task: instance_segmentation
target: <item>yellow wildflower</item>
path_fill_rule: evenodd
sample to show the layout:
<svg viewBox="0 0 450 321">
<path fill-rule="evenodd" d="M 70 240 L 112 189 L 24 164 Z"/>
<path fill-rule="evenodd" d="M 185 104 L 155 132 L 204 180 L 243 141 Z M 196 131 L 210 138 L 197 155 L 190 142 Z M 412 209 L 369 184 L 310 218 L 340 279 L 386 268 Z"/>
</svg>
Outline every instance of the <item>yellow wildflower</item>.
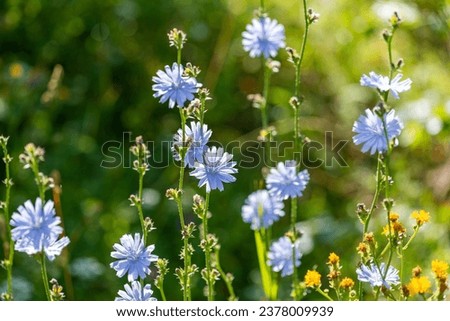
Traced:
<svg viewBox="0 0 450 321">
<path fill-rule="evenodd" d="M 340 259 L 338 255 L 337 255 L 333 252 L 329 254 L 328 260 L 329 260 L 327 264 L 333 265 L 338 264 Z"/>
<path fill-rule="evenodd" d="M 449 267 L 449 266 L 446 262 L 438 260 L 433 260 L 432 263 L 432 270 L 438 279 L 447 279 L 448 274 L 447 271 Z"/>
<path fill-rule="evenodd" d="M 304 280 L 307 287 L 319 287 L 321 284 L 321 276 L 317 271 L 313 270 L 308 270 L 305 276 L 305 280 Z"/>
<path fill-rule="evenodd" d="M 356 248 L 359 254 L 360 253 L 362 255 L 366 254 L 367 252 L 368 254 L 368 250 L 369 250 L 366 244 L 362 242 L 360 242 L 357 248 Z"/>
<path fill-rule="evenodd" d="M 349 289 L 353 287 L 355 283 L 354 282 L 351 278 L 348 277 L 344 277 L 346 278 L 343 278 L 339 285 L 340 288 Z"/>
<path fill-rule="evenodd" d="M 400 222 L 396 221 L 390 224 L 391 230 L 391 234 L 394 235 L 397 233 L 398 235 L 402 236 L 406 231 L 406 229 Z M 382 234 L 386 236 L 388 236 L 390 235 L 389 230 L 389 225 L 385 225 L 387 226 L 383 227 L 383 231 Z"/>
<path fill-rule="evenodd" d="M 417 294 L 424 294 L 428 292 L 431 286 L 431 282 L 429 280 L 426 276 L 422 276 L 420 277 L 416 277 L 412 278 L 410 282 L 407 286 L 410 293 L 410 296 L 413 296 Z"/>
<path fill-rule="evenodd" d="M 14 63 L 10 65 L 9 69 L 9 73 L 12 78 L 20 78 L 23 74 L 24 70 L 22 65 L 18 63 Z"/>
<path fill-rule="evenodd" d="M 389 220 L 392 222 L 397 222 L 400 216 L 398 213 L 392 212 L 389 215 Z"/>
<path fill-rule="evenodd" d="M 415 219 L 416 221 L 417 226 L 421 226 L 425 223 L 429 221 L 430 217 L 430 213 L 423 210 L 419 210 L 421 211 L 413 211 L 411 215 L 411 217 Z"/>
</svg>

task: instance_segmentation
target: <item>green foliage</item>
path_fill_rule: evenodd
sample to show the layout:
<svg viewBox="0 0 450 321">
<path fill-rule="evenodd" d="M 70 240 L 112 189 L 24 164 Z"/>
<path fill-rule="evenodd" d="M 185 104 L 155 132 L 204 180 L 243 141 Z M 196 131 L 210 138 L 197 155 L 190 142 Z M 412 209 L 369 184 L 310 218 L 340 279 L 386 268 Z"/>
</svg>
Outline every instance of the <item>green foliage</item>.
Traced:
<svg viewBox="0 0 450 321">
<path fill-rule="evenodd" d="M 168 300 L 182 298 L 173 270 L 179 266 L 179 221 L 176 207 L 163 196 L 168 187 L 177 187 L 178 168 L 157 166 L 158 162 L 173 163 L 167 144 L 160 147 L 161 142 L 170 141 L 178 126 L 178 115 L 152 97 L 151 77 L 169 61 L 176 61 L 176 52 L 168 46 L 166 34 L 173 27 L 183 29 L 189 36 L 182 55 L 203 70 L 198 79 L 210 89 L 213 100 L 209 103 L 208 122 L 216 140 L 222 142 L 256 140 L 261 122 L 259 113 L 245 97 L 261 89 L 262 69 L 259 59 L 250 59 L 241 47 L 241 34 L 259 3 L 235 0 L 208 1 L 86 0 L 68 1 L 11 0 L 0 2 L 0 135 L 9 136 L 9 152 L 14 158 L 10 168 L 14 183 L 11 193 L 11 212 L 27 199 L 37 197 L 31 172 L 22 170 L 17 158 L 28 142 L 46 148 L 46 162 L 41 166 L 44 172 L 58 171 L 61 176 L 62 191 L 61 198 L 66 232 L 70 237 L 70 269 L 74 287 L 67 289 L 59 268 L 49 267 L 49 274 L 58 278 L 65 287 L 67 300 L 112 300 L 123 284 L 109 267 L 112 246 L 122 234 L 141 230 L 139 219 L 127 200 L 131 193 L 137 193 L 136 176 L 131 167 L 129 148 L 137 134 L 154 143 L 149 170 L 144 178 L 143 213 L 153 219 L 157 230 L 149 234 L 149 241 L 156 244 L 155 254 L 168 259 L 170 272 L 163 281 Z M 399 59 L 399 51 L 406 63 L 402 72 L 413 80 L 413 89 L 394 102 L 406 125 L 391 161 L 395 187 L 396 210 L 406 222 L 412 210 L 424 208 L 431 213 L 431 220 L 410 248 L 416 254 L 406 262 L 405 271 L 436 258 L 449 260 L 450 166 L 450 109 L 448 61 L 448 14 L 445 1 L 396 1 L 403 24 L 395 39 L 394 60 Z M 325 131 L 332 131 L 335 139 L 351 140 L 352 123 L 374 97 L 358 84 L 360 75 L 373 70 L 380 73 L 388 69 L 385 45 L 380 33 L 392 11 L 387 1 L 337 1 L 310 1 L 321 18 L 310 32 L 302 70 L 302 89 L 305 99 L 301 111 L 301 129 L 310 139 L 325 143 Z M 375 159 L 371 160 L 349 141 L 342 154 L 349 167 L 342 167 L 335 163 L 310 170 L 312 181 L 301 202 L 299 212 L 306 239 L 314 244 L 313 251 L 303 256 L 300 275 L 315 264 L 325 262 L 329 252 L 339 252 L 345 275 L 353 275 L 357 259 L 355 252 L 361 233 L 355 211 L 356 202 L 370 202 L 373 191 Z M 258 186 L 261 175 L 259 168 L 240 168 L 235 185 L 216 195 L 209 209 L 213 214 L 209 224 L 221 241 L 221 266 L 234 274 L 233 286 L 239 299 L 258 299 L 263 297 L 258 275 L 258 262 L 253 233 L 240 217 L 241 207 L 246 196 Z M 272 77 L 269 122 L 276 126 L 280 140 L 292 140 L 291 109 L 288 102 L 293 88 L 294 74 L 287 62 L 287 53 L 280 52 L 281 70 Z M 301 38 L 300 1 L 266 1 L 267 11 L 287 28 L 287 45 L 299 49 Z M 32 299 L 43 299 L 39 275 L 25 254 L 15 256 L 14 277 L 28 280 L 24 292 L 32 292 Z M 107 141 L 121 141 L 122 165 L 112 168 L 101 167 L 104 145 Z M 203 282 L 198 274 L 193 280 L 193 299 L 203 299 Z M 188 176 L 184 199 L 189 201 L 196 192 L 196 181 Z M 227 299 L 227 286 L 219 281 L 216 285 L 217 299 Z M 189 206 L 185 204 L 185 220 L 200 222 Z M 381 233 L 385 217 L 373 217 L 377 232 Z M 235 159 L 243 161 L 244 155 L 234 149 Z M 0 269 L 0 289 L 7 273 Z M 193 256 L 193 263 L 202 262 L 202 255 Z M 274 236 L 285 231 L 275 226 Z M 279 226 L 290 225 L 286 217 Z M 412 233 L 413 221 L 405 227 Z M 60 257 L 55 266 L 66 264 Z M 0 178 L 5 177 L 2 163 Z M 290 293 L 280 293 L 280 297 L 288 297 Z"/>
</svg>

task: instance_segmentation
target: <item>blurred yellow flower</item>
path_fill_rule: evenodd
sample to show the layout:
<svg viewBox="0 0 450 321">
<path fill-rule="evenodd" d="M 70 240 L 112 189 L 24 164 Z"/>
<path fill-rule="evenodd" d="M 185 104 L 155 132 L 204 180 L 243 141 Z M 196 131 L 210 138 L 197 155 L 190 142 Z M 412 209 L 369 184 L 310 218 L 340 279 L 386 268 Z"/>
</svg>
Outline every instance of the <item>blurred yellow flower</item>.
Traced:
<svg viewBox="0 0 450 321">
<path fill-rule="evenodd" d="M 448 275 L 447 271 L 449 267 L 449 266 L 446 262 L 438 260 L 433 260 L 432 263 L 432 270 L 438 279 L 446 279 Z"/>
<path fill-rule="evenodd" d="M 321 276 L 317 271 L 313 270 L 308 270 L 305 276 L 305 283 L 307 287 L 319 287 L 321 284 Z"/>
<path fill-rule="evenodd" d="M 422 276 L 420 277 L 416 277 L 412 278 L 410 282 L 407 286 L 410 293 L 410 296 L 413 296 L 417 294 L 424 294 L 428 292 L 431 286 L 431 282 L 429 280 L 426 276 Z"/>
<path fill-rule="evenodd" d="M 416 221 L 417 226 L 420 226 L 429 221 L 430 217 L 430 213 L 423 210 L 419 210 L 421 211 L 413 211 L 411 215 L 411 217 L 415 219 Z"/>
<path fill-rule="evenodd" d="M 353 287 L 354 286 L 354 282 L 351 278 L 347 277 L 346 277 L 340 282 L 339 287 L 346 289 L 349 289 Z"/>
<path fill-rule="evenodd" d="M 391 230 L 391 234 L 394 235 L 397 233 L 400 235 L 404 234 L 406 232 L 406 228 L 399 222 L 397 221 L 390 223 Z M 388 236 L 390 235 L 389 230 L 389 225 L 387 225 L 383 227 L 383 231 L 382 234 L 386 236 Z"/>
<path fill-rule="evenodd" d="M 398 213 L 392 212 L 391 212 L 389 216 L 389 218 L 391 222 L 395 222 L 398 221 L 398 220 L 400 216 Z"/>
<path fill-rule="evenodd" d="M 330 254 L 328 258 L 328 264 L 333 265 L 338 264 L 340 259 L 338 255 L 337 255 L 333 252 L 331 253 Z"/>
<path fill-rule="evenodd" d="M 18 63 L 12 63 L 9 67 L 9 75 L 13 78 L 18 78 L 22 77 L 24 70 L 22 65 Z"/>
</svg>

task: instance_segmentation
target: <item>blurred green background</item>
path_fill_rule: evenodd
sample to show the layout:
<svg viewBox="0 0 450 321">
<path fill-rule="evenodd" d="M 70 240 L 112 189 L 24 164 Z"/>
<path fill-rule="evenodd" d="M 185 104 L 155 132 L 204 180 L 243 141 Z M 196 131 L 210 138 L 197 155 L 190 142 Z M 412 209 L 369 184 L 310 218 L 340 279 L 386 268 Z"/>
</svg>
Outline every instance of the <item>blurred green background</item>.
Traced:
<svg viewBox="0 0 450 321">
<path fill-rule="evenodd" d="M 70 254 L 49 265 L 49 275 L 58 279 L 65 287 L 68 300 L 112 300 L 126 280 L 117 278 L 109 267 L 111 247 L 123 234 L 140 231 L 138 216 L 126 198 L 137 190 L 137 175 L 130 167 L 102 168 L 102 147 L 107 141 L 123 141 L 124 160 L 128 160 L 133 137 L 141 135 L 156 146 L 151 163 L 163 159 L 173 166 L 151 169 L 145 177 L 145 214 L 153 219 L 157 228 L 150 236 L 158 255 L 169 259 L 171 271 L 167 278 L 166 293 L 169 299 L 180 300 L 181 293 L 173 275 L 174 269 L 182 264 L 177 255 L 181 246 L 178 217 L 175 204 L 164 199 L 165 190 L 177 184 L 178 172 L 166 147 L 160 148 L 161 142 L 170 140 L 179 126 L 179 113 L 153 99 L 151 76 L 176 59 L 175 49 L 169 47 L 166 34 L 174 26 L 188 33 L 188 42 L 183 52 L 183 59 L 201 67 L 200 81 L 212 91 L 206 121 L 213 132 L 213 140 L 221 142 L 256 140 L 260 124 L 260 114 L 246 99 L 247 94 L 261 92 L 261 60 L 248 58 L 241 45 L 241 34 L 260 1 L 222 0 L 79 0 L 75 1 L 5 0 L 0 2 L 0 134 L 10 137 L 13 180 L 12 209 L 37 196 L 31 172 L 21 168 L 17 158 L 26 143 L 32 142 L 46 149 L 46 160 L 41 169 L 48 174 L 57 169 L 61 176 L 64 222 L 67 234 L 71 239 Z M 323 276 L 328 272 L 325 264 L 329 252 L 334 251 L 341 256 L 345 274 L 353 277 L 358 258 L 354 249 L 360 240 L 361 226 L 355 215 L 357 202 L 370 202 L 374 188 L 375 158 L 362 153 L 351 142 L 353 123 L 364 109 L 375 104 L 377 98 L 373 91 L 359 86 L 360 75 L 373 71 L 387 75 L 387 50 L 381 34 L 395 9 L 404 20 L 394 40 L 394 59 L 404 58 L 403 74 L 413 80 L 412 90 L 402 94 L 400 100 L 391 102 L 406 125 L 392 159 L 396 209 L 410 232 L 413 224 L 410 214 L 413 209 L 426 209 L 433 219 L 423 229 L 407 254 L 405 272 L 419 264 L 429 273 L 431 259 L 450 260 L 450 200 L 450 145 L 449 0 L 382 1 L 316 0 L 308 4 L 322 16 L 311 28 L 304 64 L 302 83 L 305 102 L 301 111 L 301 128 L 310 139 L 324 143 L 326 131 L 333 131 L 334 140 L 351 140 L 341 151 L 349 167 L 342 167 L 337 164 L 310 169 L 311 181 L 300 203 L 303 255 L 300 276 L 316 265 Z M 224 192 L 212 193 L 210 230 L 218 235 L 222 245 L 221 258 L 223 268 L 235 275 L 234 287 L 241 300 L 257 300 L 262 297 L 252 230 L 241 219 L 240 208 L 261 178 L 260 167 L 239 169 L 236 183 L 226 186 Z M 273 77 L 270 95 L 270 120 L 277 128 L 279 142 L 292 139 L 291 111 L 288 102 L 293 90 L 294 73 L 282 50 L 278 58 L 282 63 L 280 72 Z M 14 278 L 17 300 L 44 299 L 38 263 L 20 252 L 15 259 Z M 303 29 L 301 1 L 266 1 L 270 15 L 287 27 L 287 45 L 299 49 Z M 188 219 L 199 222 L 190 209 L 191 196 L 199 191 L 196 179 L 186 176 L 185 207 Z M 384 216 L 378 211 L 371 227 L 380 239 Z M 204 283 L 198 274 L 194 281 L 194 299 L 201 299 Z M 274 236 L 280 236 L 288 229 L 288 216 L 274 226 Z M 217 299 L 227 299 L 227 293 L 223 282 L 217 284 Z M 202 267 L 203 257 L 198 247 L 194 259 Z M 55 89 L 55 74 L 62 65 L 63 73 Z M 0 289 L 4 287 L 5 271 L 0 269 Z M 280 298 L 289 298 L 287 282 Z M 235 149 L 235 160 L 243 160 L 243 155 Z M 3 180 L 5 167 L 1 163 L 0 172 Z M 65 264 L 70 275 L 61 273 Z"/>
</svg>

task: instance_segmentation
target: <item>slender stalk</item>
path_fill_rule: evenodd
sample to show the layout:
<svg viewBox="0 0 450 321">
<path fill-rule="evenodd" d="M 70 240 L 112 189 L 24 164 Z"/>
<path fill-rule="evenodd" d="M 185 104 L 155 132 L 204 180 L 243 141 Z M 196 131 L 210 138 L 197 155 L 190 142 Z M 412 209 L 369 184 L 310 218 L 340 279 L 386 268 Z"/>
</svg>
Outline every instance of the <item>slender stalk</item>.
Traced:
<svg viewBox="0 0 450 321">
<path fill-rule="evenodd" d="M 48 301 L 53 301 L 53 300 L 50 293 L 49 282 L 47 274 L 46 265 L 45 253 L 43 252 L 42 251 L 39 257 L 39 261 L 41 266 L 41 274 L 44 286 L 44 288 L 46 295 Z"/>
<path fill-rule="evenodd" d="M 417 235 L 417 234 L 419 230 L 419 228 L 417 227 L 415 229 L 414 227 L 414 231 L 413 234 L 408 241 L 403 247 L 402 250 L 406 250 L 409 246 L 410 244 Z"/>
<path fill-rule="evenodd" d="M 272 283 L 273 279 L 271 274 L 271 270 L 268 269 L 267 264 L 267 255 L 266 234 L 264 229 L 259 230 L 255 230 L 255 243 L 257 251 L 258 260 L 261 277 L 262 286 L 267 299 L 272 300 L 276 300 L 277 296 L 277 286 Z"/>
<path fill-rule="evenodd" d="M 42 202 L 43 205 L 45 201 L 45 185 L 44 187 L 42 183 L 41 185 L 39 174 L 39 166 L 35 158 L 32 158 L 31 168 L 35 177 L 37 188 L 38 186 L 39 196 Z"/>
<path fill-rule="evenodd" d="M 167 300 L 164 289 L 163 282 L 162 280 L 161 283 L 159 287 L 159 292 L 160 290 L 161 297 L 163 301 L 167 301 Z"/>
<path fill-rule="evenodd" d="M 220 249 L 216 249 L 216 267 L 225 283 L 227 288 L 230 295 L 229 297 L 229 301 L 233 301 L 237 298 L 235 294 L 234 289 L 232 285 L 232 282 L 225 272 L 223 270 L 220 263 Z"/>
<path fill-rule="evenodd" d="M 208 290 L 208 301 L 214 301 L 214 294 L 213 283 L 211 279 L 212 272 L 210 247 L 209 247 L 207 238 L 208 234 L 208 211 L 210 195 L 210 192 L 206 192 L 205 208 L 202 219 L 203 233 L 203 239 L 205 243 L 205 259 L 206 275 L 207 275 L 206 279 Z"/>
<path fill-rule="evenodd" d="M 138 200 L 139 200 L 136 205 L 141 225 L 142 232 L 144 239 L 144 245 L 147 245 L 147 241 L 148 233 L 147 229 L 145 226 L 144 216 L 143 211 L 142 203 L 143 191 L 143 178 L 145 173 L 144 170 L 140 169 L 139 172 L 139 179 L 138 196 Z M 141 161 L 141 159 L 139 156 L 139 161 Z M 140 163 L 140 168 L 142 168 Z"/>
<path fill-rule="evenodd" d="M 269 95 L 270 79 L 271 71 L 269 67 L 267 65 L 267 59 L 262 58 L 263 70 L 263 98 L 264 98 L 260 108 L 261 111 L 262 127 L 263 130 L 267 130 L 268 126 L 268 115 L 267 111 Z"/>
<path fill-rule="evenodd" d="M 330 296 L 321 289 L 319 287 L 315 289 L 317 290 L 316 291 L 322 295 L 323 296 L 330 301 L 334 301 Z"/>
<path fill-rule="evenodd" d="M 382 175 L 382 170 L 381 165 L 382 161 L 381 154 L 378 155 L 376 174 L 376 188 L 374 196 L 372 200 L 371 206 L 370 206 L 367 218 L 364 225 L 363 236 L 368 232 L 369 223 L 377 203 L 381 191 L 382 183 L 381 185 L 382 179 L 381 181 Z"/>
<path fill-rule="evenodd" d="M 295 242 L 292 247 L 292 259 L 293 269 L 292 286 L 294 295 L 294 300 L 297 300 L 298 296 L 297 290 L 298 284 L 298 278 L 296 266 L 296 253 Z M 291 198 L 291 231 L 294 238 L 295 240 L 297 235 L 296 231 L 297 213 L 297 204 L 298 200 L 296 197 L 292 197 L 294 198 Z"/>
<path fill-rule="evenodd" d="M 296 67 L 296 75 L 295 88 L 295 92 L 294 96 L 299 97 L 300 92 L 301 76 L 301 67 L 304 56 L 304 55 L 306 48 L 307 41 L 309 29 L 310 24 L 308 20 L 307 5 L 307 1 L 303 0 L 303 11 L 305 24 L 305 28 L 302 40 L 301 48 L 300 53 L 300 58 L 297 66 Z"/>
<path fill-rule="evenodd" d="M 174 200 L 176 200 L 179 216 L 182 233 L 184 233 L 185 228 L 186 224 L 184 216 L 183 207 L 183 189 L 184 185 L 185 165 L 184 161 L 186 152 L 185 139 L 186 134 L 185 133 L 186 120 L 185 115 L 182 108 L 179 108 L 180 114 L 182 134 L 182 145 L 180 148 L 180 153 L 181 159 L 180 164 L 179 181 L 178 188 L 179 192 L 178 197 Z M 191 296 L 191 290 L 189 284 L 190 282 L 189 278 L 189 274 L 187 273 L 191 258 L 190 257 L 188 237 L 183 237 L 183 250 L 184 270 L 185 272 L 183 278 L 183 297 L 184 301 L 190 300 Z"/>
<path fill-rule="evenodd" d="M 14 257 L 14 244 L 11 233 L 10 218 L 10 195 L 12 184 L 10 173 L 10 161 L 12 160 L 8 153 L 7 146 L 7 137 L 5 140 L 2 135 L 2 147 L 4 158 L 3 158 L 5 165 L 5 179 L 4 181 L 6 189 L 5 192 L 5 200 L 3 204 L 3 210 L 5 217 L 6 234 L 6 238 L 8 243 L 5 242 L 5 258 L 8 258 L 8 263 L 6 264 L 7 278 L 7 293 L 11 299 L 13 297 L 12 280 L 12 269 Z"/>
</svg>

